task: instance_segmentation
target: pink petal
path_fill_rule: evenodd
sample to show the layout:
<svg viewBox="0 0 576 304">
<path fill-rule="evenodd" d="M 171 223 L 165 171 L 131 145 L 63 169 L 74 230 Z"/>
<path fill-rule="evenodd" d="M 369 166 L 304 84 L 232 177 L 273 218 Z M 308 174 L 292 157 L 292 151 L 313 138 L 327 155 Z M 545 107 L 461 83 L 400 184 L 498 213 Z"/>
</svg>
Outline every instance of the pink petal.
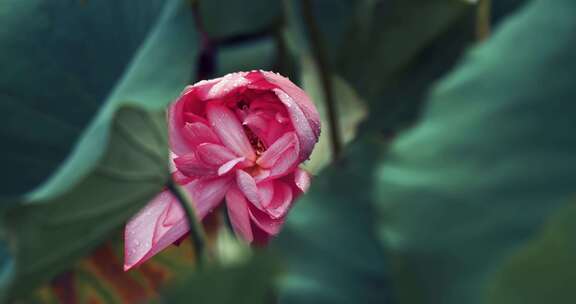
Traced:
<svg viewBox="0 0 576 304">
<path fill-rule="evenodd" d="M 311 177 L 309 173 L 301 168 L 297 168 L 294 173 L 294 180 L 295 184 L 300 191 L 304 193 L 305 192 L 307 192 L 310 186 L 311 181 Z"/>
<path fill-rule="evenodd" d="M 268 169 L 264 169 L 260 167 L 258 167 L 253 177 L 256 182 L 257 183 L 258 183 L 266 179 L 270 176 L 271 172 L 272 171 Z"/>
<path fill-rule="evenodd" d="M 298 138 L 301 146 L 302 146 L 300 158 L 300 162 L 306 160 L 312 152 L 314 146 L 318 140 L 318 136 L 314 132 L 302 109 L 298 107 L 293 99 L 283 91 L 279 89 L 274 89 L 274 91 L 280 100 L 286 107 Z"/>
<path fill-rule="evenodd" d="M 314 133 L 316 138 L 318 138 L 320 134 L 320 117 L 314 104 L 303 90 L 290 81 L 289 79 L 273 72 L 261 71 L 261 73 L 267 81 L 283 91 L 292 98 L 295 103 L 302 111 L 306 117 Z"/>
<path fill-rule="evenodd" d="M 250 109 L 254 111 L 259 111 L 266 112 L 266 119 L 273 118 L 277 112 L 286 112 L 285 108 L 282 104 L 278 102 L 277 96 L 269 89 L 275 88 L 273 86 L 268 89 L 259 92 L 252 97 L 252 101 L 250 105 Z"/>
<path fill-rule="evenodd" d="M 283 156 L 283 153 L 290 148 L 293 147 L 297 140 L 294 132 L 290 132 L 285 134 L 273 143 L 259 158 L 256 163 L 265 168 L 270 168 L 278 161 L 279 157 Z"/>
<path fill-rule="evenodd" d="M 172 178 L 177 184 L 181 185 L 186 184 L 193 180 L 195 178 L 187 176 L 180 171 L 176 171 L 172 173 Z"/>
<path fill-rule="evenodd" d="M 274 180 L 274 196 L 270 204 L 266 206 L 266 210 L 273 218 L 277 219 L 285 216 L 289 209 L 293 201 L 293 195 L 291 187 L 282 181 Z"/>
<path fill-rule="evenodd" d="M 253 177 L 249 174 L 243 170 L 236 170 L 236 182 L 240 190 L 249 201 L 259 208 L 261 208 L 261 201 L 256 183 Z"/>
<path fill-rule="evenodd" d="M 283 124 L 288 121 L 288 118 L 281 114 L 279 113 L 281 112 L 277 112 L 275 116 L 276 121 L 279 123 Z"/>
<path fill-rule="evenodd" d="M 190 194 L 196 209 L 197 215 L 201 220 L 221 203 L 233 180 L 230 176 L 223 176 L 221 177 L 206 179 L 196 179 L 188 184 L 184 185 L 184 187 Z"/>
<path fill-rule="evenodd" d="M 200 144 L 197 148 L 197 153 L 200 160 L 205 163 L 212 166 L 220 166 L 225 163 L 237 157 L 231 150 L 221 145 L 214 144 L 208 143 Z"/>
<path fill-rule="evenodd" d="M 217 172 L 219 176 L 226 174 L 232 170 L 236 165 L 245 161 L 245 157 L 240 157 L 233 159 L 225 163 L 221 166 L 219 167 Z"/>
<path fill-rule="evenodd" d="M 297 167 L 299 163 L 298 155 L 298 144 L 296 144 L 291 147 L 282 153 L 278 158 L 278 159 L 271 168 L 271 173 L 268 179 L 277 178 L 288 174 L 294 171 Z"/>
<path fill-rule="evenodd" d="M 223 143 L 229 148 L 240 156 L 244 156 L 250 160 L 255 160 L 255 154 L 249 141 L 240 123 L 231 110 L 221 105 L 213 104 L 209 104 L 207 107 L 207 116 L 213 128 Z"/>
<path fill-rule="evenodd" d="M 209 166 L 205 163 L 199 160 L 194 153 L 190 153 L 173 159 L 177 169 L 185 175 L 191 177 L 205 177 L 212 176 L 216 175 L 216 168 Z"/>
<path fill-rule="evenodd" d="M 164 191 L 150 202 L 146 207 L 130 220 L 125 229 L 125 271 L 138 265 L 183 237 L 190 230 L 187 216 L 177 200 L 170 192 Z M 197 179 L 191 182 L 184 187 L 191 197 L 200 219 L 204 217 L 222 201 L 231 183 L 231 178 L 217 178 L 215 179 L 201 180 Z"/>
<path fill-rule="evenodd" d="M 152 249 L 148 254 L 150 257 L 181 239 L 189 230 L 189 224 L 188 219 L 179 202 L 176 199 L 172 201 L 171 205 L 162 216 L 158 219 L 152 243 L 154 244 Z"/>
<path fill-rule="evenodd" d="M 265 135 L 265 141 L 268 145 L 269 146 L 272 144 L 282 136 L 287 133 L 293 131 L 293 128 L 291 124 L 281 124 L 275 121 L 270 121 L 269 126 Z"/>
<path fill-rule="evenodd" d="M 196 114 L 191 112 L 185 112 L 184 111 L 183 116 L 186 122 L 191 123 L 202 123 L 206 125 L 208 125 L 208 123 L 207 119 Z"/>
<path fill-rule="evenodd" d="M 247 73 L 239 72 L 241 73 L 234 73 L 228 74 L 221 78 L 219 82 L 212 86 L 207 95 L 205 99 L 210 99 L 221 98 L 225 96 L 234 90 L 240 87 L 247 85 L 250 82 L 243 76 Z"/>
<path fill-rule="evenodd" d="M 185 103 L 181 96 L 179 100 L 171 105 L 168 110 L 168 119 L 170 147 L 176 154 L 184 154 L 188 153 L 192 151 L 193 147 L 192 143 L 187 140 L 183 133 L 183 128 L 185 124 L 183 115 L 183 111 Z"/>
<path fill-rule="evenodd" d="M 183 129 L 183 133 L 185 138 L 191 146 L 195 147 L 200 144 L 205 143 L 220 143 L 220 141 L 216 135 L 211 128 L 207 125 L 203 123 L 199 122 L 193 123 L 186 123 Z"/>
<path fill-rule="evenodd" d="M 276 73 L 264 71 L 253 71 L 243 77 L 250 80 L 249 88 L 261 90 L 272 90 L 278 97 L 285 106 L 288 111 L 290 120 L 291 120 L 302 146 L 300 160 L 302 161 L 308 158 L 312 150 L 320 135 L 320 117 L 314 105 L 305 92 L 294 84 L 288 79 Z"/>
<path fill-rule="evenodd" d="M 243 125 L 247 125 L 254 133 L 263 133 L 266 131 L 267 127 L 267 120 L 263 117 L 261 113 L 255 112 L 257 113 L 251 113 L 244 119 L 242 123 Z"/>
<path fill-rule="evenodd" d="M 206 99 L 212 87 L 222 80 L 222 77 L 221 77 L 213 79 L 200 81 L 191 86 L 186 87 L 183 93 L 182 94 L 183 96 L 190 95 L 194 95 L 197 99 L 202 100 Z"/>
<path fill-rule="evenodd" d="M 277 123 L 268 119 L 267 121 L 261 122 L 247 121 L 246 126 L 260 139 L 264 142 L 265 146 L 269 146 L 280 136 L 272 137 L 277 133 L 282 131 L 278 131 L 276 127 Z"/>
<path fill-rule="evenodd" d="M 276 235 L 280 230 L 284 222 L 284 218 L 276 219 L 272 218 L 266 213 L 253 206 L 249 206 L 249 210 L 250 216 L 252 220 L 262 230 L 270 235 Z"/>
<path fill-rule="evenodd" d="M 235 187 L 233 187 L 226 193 L 226 200 L 229 218 L 235 233 L 249 243 L 253 241 L 253 236 L 251 227 L 250 222 L 250 218 L 248 210 L 248 203 L 241 192 Z"/>
<path fill-rule="evenodd" d="M 169 168 L 171 173 L 173 173 L 177 171 L 174 161 L 174 159 L 178 157 L 174 152 L 170 151 L 169 152 L 169 159 L 170 157 L 169 164 Z"/>
<path fill-rule="evenodd" d="M 141 264 L 163 250 L 176 242 L 184 237 L 189 231 L 189 224 L 186 216 L 173 225 L 168 227 L 158 226 L 157 230 L 154 237 L 153 246 L 151 249 L 142 260 L 138 262 L 139 263 L 131 267 Z"/>
<path fill-rule="evenodd" d="M 162 225 L 165 226 L 172 226 L 176 224 L 184 218 L 188 217 L 187 216 L 184 210 L 180 204 L 177 200 L 174 200 L 174 203 L 170 204 L 170 205 L 167 212 L 165 217 L 163 220 Z"/>
<path fill-rule="evenodd" d="M 265 182 L 258 184 L 258 190 L 262 205 L 264 207 L 268 206 L 271 202 L 274 196 L 274 189 L 275 191 L 274 182 L 272 181 L 267 181 L 269 182 Z"/>
<path fill-rule="evenodd" d="M 277 117 L 281 116 L 283 117 L 286 111 L 275 95 L 264 94 L 263 96 L 257 96 L 255 100 L 252 101 L 250 109 L 255 109 L 243 120 L 243 124 L 249 127 L 252 132 L 268 146 L 274 143 L 280 136 L 293 129 L 291 124 L 277 122 Z M 273 100 L 264 102 L 263 99 L 268 99 L 271 98 Z"/>
<path fill-rule="evenodd" d="M 159 226 L 170 208 L 172 204 L 179 204 L 169 191 L 166 190 L 160 193 L 135 215 L 129 220 L 125 228 L 125 247 L 124 270 L 127 270 L 143 262 L 172 243 L 188 231 L 175 228 L 173 233 L 166 235 L 173 241 L 167 240 L 160 243 L 154 241 L 155 236 Z"/>
</svg>

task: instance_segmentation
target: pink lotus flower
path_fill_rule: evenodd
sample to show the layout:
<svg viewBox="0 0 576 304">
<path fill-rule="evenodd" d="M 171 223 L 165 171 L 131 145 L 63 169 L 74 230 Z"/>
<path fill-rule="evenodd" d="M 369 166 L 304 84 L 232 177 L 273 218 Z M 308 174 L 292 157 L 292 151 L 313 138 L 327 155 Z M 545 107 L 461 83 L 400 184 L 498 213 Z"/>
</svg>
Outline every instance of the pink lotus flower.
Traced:
<svg viewBox="0 0 576 304">
<path fill-rule="evenodd" d="M 296 198 L 308 188 L 310 181 L 309 174 L 297 166 L 308 158 L 320 134 L 320 124 L 318 112 L 305 93 L 286 78 L 274 73 L 261 71 L 230 73 L 222 78 L 201 82 L 186 88 L 177 101 L 172 104 L 169 110 L 169 131 L 172 154 L 173 176 L 175 182 L 183 186 L 193 200 L 196 213 L 202 219 L 225 201 L 231 224 L 236 234 L 247 242 L 266 242 L 270 236 L 278 234 L 287 213 Z M 171 193 L 166 190 L 157 196 L 127 223 L 125 230 L 125 271 L 143 262 L 187 234 L 190 229 L 185 212 Z"/>
</svg>

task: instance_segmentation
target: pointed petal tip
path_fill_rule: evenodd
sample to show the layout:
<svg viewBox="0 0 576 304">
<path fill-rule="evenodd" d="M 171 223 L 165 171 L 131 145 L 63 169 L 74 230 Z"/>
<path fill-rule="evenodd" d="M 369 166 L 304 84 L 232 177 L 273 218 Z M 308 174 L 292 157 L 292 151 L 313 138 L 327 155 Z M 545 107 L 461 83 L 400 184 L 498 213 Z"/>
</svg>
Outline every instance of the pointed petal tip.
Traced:
<svg viewBox="0 0 576 304">
<path fill-rule="evenodd" d="M 258 188 L 254 179 L 250 174 L 243 170 L 236 170 L 236 183 L 238 187 L 245 197 L 253 204 L 259 208 L 262 208 L 261 203 L 260 194 L 259 196 Z"/>
<path fill-rule="evenodd" d="M 235 187 L 231 188 L 226 195 L 226 204 L 228 211 L 229 218 L 236 236 L 244 240 L 245 242 L 250 243 L 253 241 L 252 227 L 251 227 L 249 211 L 248 210 L 248 203 L 243 195 L 240 190 Z"/>
<path fill-rule="evenodd" d="M 306 170 L 299 168 L 295 171 L 294 176 L 294 182 L 298 189 L 303 193 L 307 192 L 310 186 L 311 182 L 311 175 Z"/>
<path fill-rule="evenodd" d="M 219 176 L 221 176 L 228 173 L 229 172 L 238 164 L 246 160 L 245 157 L 239 157 L 234 159 L 233 159 L 225 163 L 221 166 L 219 167 L 217 172 Z"/>
</svg>

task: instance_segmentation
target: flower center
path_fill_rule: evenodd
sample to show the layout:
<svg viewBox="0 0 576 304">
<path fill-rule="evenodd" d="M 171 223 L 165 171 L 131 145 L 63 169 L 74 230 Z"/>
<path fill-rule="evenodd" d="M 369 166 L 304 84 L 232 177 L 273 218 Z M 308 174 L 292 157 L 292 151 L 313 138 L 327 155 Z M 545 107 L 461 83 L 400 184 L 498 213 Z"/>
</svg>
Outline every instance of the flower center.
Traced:
<svg viewBox="0 0 576 304">
<path fill-rule="evenodd" d="M 239 109 L 244 111 L 248 109 L 249 108 L 248 103 L 244 100 L 239 100 L 236 105 Z"/>
<path fill-rule="evenodd" d="M 261 155 L 266 149 L 266 148 L 263 142 L 248 126 L 244 125 L 243 128 L 247 137 L 257 156 Z M 248 111 L 250 107 L 247 101 L 243 99 L 240 99 L 236 104 L 237 108 L 244 112 Z"/>
<path fill-rule="evenodd" d="M 248 139 L 256 154 L 256 155 L 260 156 L 265 150 L 266 152 L 266 148 L 263 142 L 249 127 L 244 125 L 243 128 Z"/>
</svg>

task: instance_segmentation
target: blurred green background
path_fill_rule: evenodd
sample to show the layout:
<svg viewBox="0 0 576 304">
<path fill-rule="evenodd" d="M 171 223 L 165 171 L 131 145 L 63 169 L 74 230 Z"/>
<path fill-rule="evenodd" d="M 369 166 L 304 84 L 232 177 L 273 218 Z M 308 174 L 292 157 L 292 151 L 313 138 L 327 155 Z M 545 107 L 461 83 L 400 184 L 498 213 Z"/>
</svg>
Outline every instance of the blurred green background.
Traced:
<svg viewBox="0 0 576 304">
<path fill-rule="evenodd" d="M 251 0 L 140 0 L 1 0 L 0 13 L 0 301 L 7 303 L 364 303 L 494 304 L 576 303 L 576 24 L 574 0 Z M 287 76 L 306 90 L 322 113 L 323 135 L 306 167 L 316 175 L 310 191 L 298 201 L 279 237 L 266 249 L 251 250 L 238 244 L 227 229 L 207 229 L 215 260 L 198 270 L 189 242 L 174 246 L 133 272 L 122 273 L 122 225 L 168 181 L 165 108 L 187 84 L 241 70 L 272 70 Z"/>
</svg>

